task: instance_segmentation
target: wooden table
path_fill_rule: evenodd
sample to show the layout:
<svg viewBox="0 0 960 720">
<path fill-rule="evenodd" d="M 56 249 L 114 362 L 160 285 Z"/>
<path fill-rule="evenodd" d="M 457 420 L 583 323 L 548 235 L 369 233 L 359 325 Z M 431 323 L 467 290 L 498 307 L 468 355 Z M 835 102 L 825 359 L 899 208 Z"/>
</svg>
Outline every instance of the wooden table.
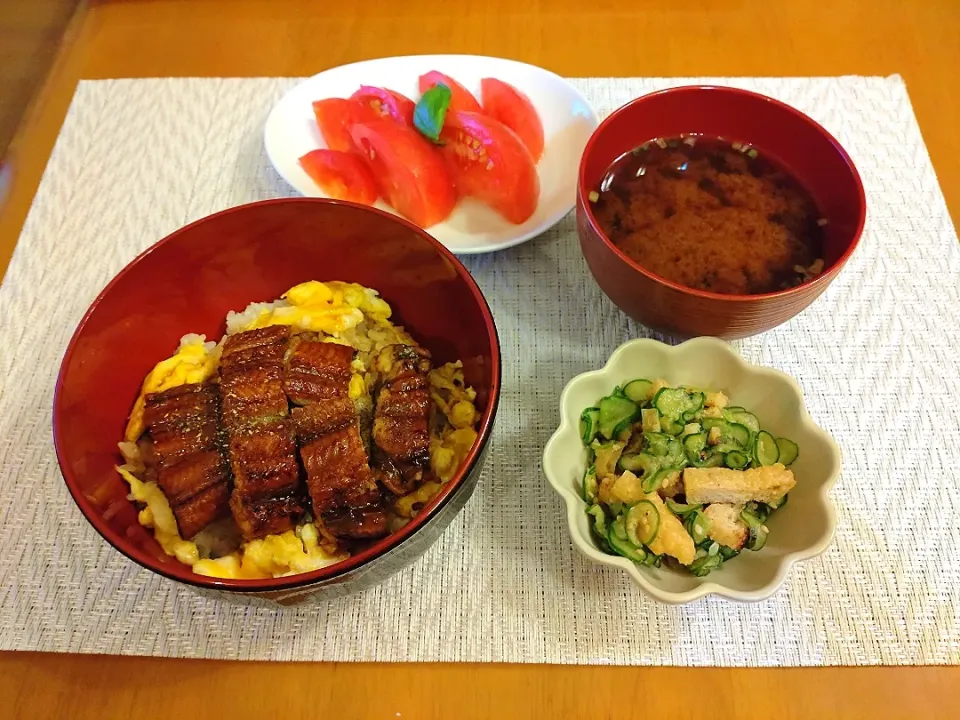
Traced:
<svg viewBox="0 0 960 720">
<path fill-rule="evenodd" d="M 647 0 L 483 0 L 472 2 L 413 0 L 290 0 L 128 0 L 90 4 L 74 18 L 67 42 L 14 147 L 15 176 L 7 204 L 0 212 L 0 271 L 5 269 L 77 81 L 82 78 L 169 76 L 303 76 L 343 63 L 380 56 L 429 52 L 455 52 L 500 55 L 538 64 L 566 76 L 610 76 L 903 74 L 955 222 L 960 220 L 960 3 L 955 0 L 836 0 L 828 4 L 799 0 L 686 0 L 674 4 Z M 267 664 L 0 653 L 0 717 L 107 718 L 132 715 L 261 717 L 316 716 L 397 718 L 664 717 L 731 718 L 954 718 L 960 706 L 960 668 L 696 669 L 470 665 Z"/>
</svg>

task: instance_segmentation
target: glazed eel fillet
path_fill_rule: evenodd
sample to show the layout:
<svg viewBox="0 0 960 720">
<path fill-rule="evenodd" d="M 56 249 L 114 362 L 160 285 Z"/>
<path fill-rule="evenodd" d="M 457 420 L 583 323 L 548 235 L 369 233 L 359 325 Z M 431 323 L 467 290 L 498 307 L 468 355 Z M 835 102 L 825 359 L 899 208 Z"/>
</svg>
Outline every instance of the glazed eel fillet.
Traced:
<svg viewBox="0 0 960 720">
<path fill-rule="evenodd" d="M 333 536 L 343 538 L 374 538 L 388 534 L 387 515 L 381 503 L 381 492 L 370 470 L 367 449 L 361 433 L 360 412 L 349 394 L 349 384 L 352 373 L 353 347 L 297 337 L 287 358 L 284 388 L 294 407 L 292 414 L 308 488 L 315 516 Z"/>
<path fill-rule="evenodd" d="M 249 540 L 293 529 L 306 510 L 301 498 L 300 477 L 294 434 L 283 384 L 283 362 L 290 338 L 290 329 L 286 326 L 271 326 L 230 336 L 224 344 L 220 365 L 223 422 L 227 432 L 229 458 L 235 479 L 229 507 L 245 539 Z"/>
<path fill-rule="evenodd" d="M 205 526 L 229 513 L 229 469 L 224 457 L 219 430 L 220 399 L 217 386 L 213 384 L 187 384 L 145 397 L 144 419 L 152 444 L 152 457 L 148 460 L 156 463 L 157 481 L 169 501 L 182 537 L 191 538 Z"/>
<path fill-rule="evenodd" d="M 382 349 L 375 362 L 380 375 L 373 427 L 373 462 L 375 475 L 381 484 L 396 495 L 406 495 L 420 486 L 429 470 L 429 422 L 431 405 L 428 378 L 431 367 L 431 357 L 428 351 L 409 345 L 395 344 Z"/>
</svg>

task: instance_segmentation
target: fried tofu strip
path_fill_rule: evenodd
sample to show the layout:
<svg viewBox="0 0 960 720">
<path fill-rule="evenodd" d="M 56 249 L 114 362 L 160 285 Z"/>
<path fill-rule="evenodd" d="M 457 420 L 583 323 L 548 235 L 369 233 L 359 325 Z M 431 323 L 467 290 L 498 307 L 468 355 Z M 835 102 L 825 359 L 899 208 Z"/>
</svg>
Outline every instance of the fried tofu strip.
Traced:
<svg viewBox="0 0 960 720">
<path fill-rule="evenodd" d="M 290 335 L 289 326 L 270 326 L 230 336 L 224 344 L 220 367 L 220 378 L 223 400 L 223 418 L 228 437 L 228 454 L 234 477 L 234 485 L 229 504 L 235 520 L 245 539 L 249 540 L 292 529 L 305 513 L 293 429 L 289 419 L 289 409 L 283 386 L 283 363 Z"/>
<path fill-rule="evenodd" d="M 215 384 L 191 384 L 175 387 L 163 392 L 148 395 L 145 399 L 144 421 L 151 440 L 151 457 L 155 458 L 157 482 L 170 503 L 182 537 L 190 538 L 211 522 L 225 516 L 229 511 L 229 470 L 223 454 L 219 429 L 219 393 Z"/>
<path fill-rule="evenodd" d="M 659 514 L 659 526 L 657 534 L 654 539 L 648 546 L 653 553 L 670 555 L 687 566 L 695 559 L 696 549 L 693 540 L 685 529 L 681 520 L 668 509 L 657 492 L 647 493 L 643 491 L 641 482 L 631 471 L 625 471 L 619 476 L 608 475 L 601 481 L 598 492 L 601 502 L 608 504 L 615 502 L 620 502 L 632 505 L 645 500 L 653 504 Z"/>
<path fill-rule="evenodd" d="M 431 356 L 426 350 L 411 345 L 392 345 L 382 349 L 377 358 L 377 368 L 381 374 L 377 396 L 373 426 L 374 464 L 377 479 L 394 494 L 400 496 L 410 493 L 422 483 L 429 468 L 429 421 L 431 406 L 428 378 L 431 367 Z"/>
<path fill-rule="evenodd" d="M 357 407 L 348 394 L 354 350 L 349 346 L 302 339 L 295 344 L 287 360 L 284 388 L 291 401 L 300 406 L 293 409 L 292 416 L 314 514 L 334 537 L 371 538 L 388 534 L 387 517 L 381 503 L 381 493 L 370 471 L 367 449 L 362 437 Z"/>
<path fill-rule="evenodd" d="M 767 503 L 775 503 L 795 487 L 796 481 L 792 471 L 778 463 L 771 466 L 755 468 L 742 471 L 723 468 L 685 468 L 683 475 L 684 489 L 687 502 L 696 504 L 725 503 L 736 505 L 742 505 L 752 501 Z"/>
<path fill-rule="evenodd" d="M 720 503 L 708 505 L 704 510 L 704 515 L 711 521 L 708 535 L 712 540 L 735 550 L 741 550 L 746 543 L 749 533 L 748 525 L 739 517 L 743 506 Z"/>
</svg>

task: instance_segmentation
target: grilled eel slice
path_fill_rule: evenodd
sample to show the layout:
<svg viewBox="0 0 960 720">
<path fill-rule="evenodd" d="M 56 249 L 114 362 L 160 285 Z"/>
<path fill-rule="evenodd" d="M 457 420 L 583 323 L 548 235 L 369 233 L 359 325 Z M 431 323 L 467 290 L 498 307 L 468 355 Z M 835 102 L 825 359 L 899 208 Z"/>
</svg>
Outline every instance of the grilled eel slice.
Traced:
<svg viewBox="0 0 960 720">
<path fill-rule="evenodd" d="M 385 348 L 377 355 L 376 366 L 380 374 L 373 426 L 373 458 L 374 474 L 382 485 L 397 496 L 407 495 L 421 485 L 429 471 L 429 421 L 431 409 L 431 398 L 429 393 L 428 376 L 431 369 L 431 356 L 425 349 L 396 343 Z"/>
<path fill-rule="evenodd" d="M 288 397 L 295 406 L 291 415 L 295 427 L 308 488 L 315 516 L 333 536 L 341 538 L 374 538 L 388 534 L 387 515 L 382 506 L 380 489 L 370 472 L 367 448 L 362 437 L 359 408 L 349 396 L 349 384 L 352 373 L 353 348 L 339 344 L 296 338 L 289 353 L 283 386 Z"/>
<path fill-rule="evenodd" d="M 229 469 L 224 456 L 219 429 L 220 397 L 216 384 L 188 384 L 146 396 L 144 420 L 150 439 L 150 459 L 156 463 L 157 481 L 169 501 L 182 537 L 190 539 L 208 524 L 229 514 Z"/>
<path fill-rule="evenodd" d="M 283 360 L 291 332 L 288 326 L 271 326 L 230 336 L 224 344 L 220 365 L 220 379 L 222 398 L 222 415 L 228 438 L 228 455 L 235 480 L 229 506 L 245 540 L 250 540 L 292 529 L 305 513 L 293 427 L 290 421 L 287 399 L 283 389 Z"/>
</svg>

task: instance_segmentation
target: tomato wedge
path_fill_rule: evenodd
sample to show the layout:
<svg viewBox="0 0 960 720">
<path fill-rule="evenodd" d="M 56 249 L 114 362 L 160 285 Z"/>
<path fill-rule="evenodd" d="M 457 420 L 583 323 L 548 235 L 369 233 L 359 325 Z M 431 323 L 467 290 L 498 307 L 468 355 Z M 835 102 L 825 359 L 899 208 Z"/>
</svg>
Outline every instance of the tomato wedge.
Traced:
<svg viewBox="0 0 960 720">
<path fill-rule="evenodd" d="M 327 149 L 316 149 L 302 156 L 298 161 L 304 170 L 317 185 L 332 198 L 352 201 L 372 205 L 378 197 L 376 184 L 370 171 L 364 162 L 357 154 Z"/>
<path fill-rule="evenodd" d="M 501 122 L 516 133 L 530 152 L 535 162 L 539 161 L 543 153 L 544 143 L 544 134 L 542 122 L 532 103 L 526 95 L 511 85 L 494 78 L 483 78 L 481 82 L 481 94 L 484 111 L 491 117 Z"/>
<path fill-rule="evenodd" d="M 530 218 L 536 209 L 540 193 L 539 179 L 534 161 L 529 151 L 516 134 L 500 122 L 482 114 L 455 111 L 448 112 L 440 138 L 443 143 L 441 150 L 452 170 L 455 184 L 461 194 L 475 197 L 494 209 L 512 223 L 519 224 Z"/>
<path fill-rule="evenodd" d="M 380 117 L 370 107 L 354 100 L 339 98 L 329 98 L 313 102 L 313 108 L 317 124 L 323 138 L 329 149 L 345 152 L 353 151 L 354 147 L 348 130 L 354 123 L 374 119 Z"/>
<path fill-rule="evenodd" d="M 313 109 L 319 130 L 328 148 L 339 151 L 349 151 L 352 147 L 352 141 L 350 137 L 348 128 L 351 123 L 351 116 L 353 105 L 349 100 L 338 98 L 329 98 L 313 102 Z"/>
<path fill-rule="evenodd" d="M 354 93 L 351 98 L 372 109 L 377 116 L 388 117 L 412 127 L 415 103 L 403 95 L 385 88 L 369 86 L 362 86 L 359 90 Z"/>
<path fill-rule="evenodd" d="M 422 94 L 435 85 L 441 83 L 447 85 L 451 91 L 451 99 L 449 110 L 481 113 L 483 110 L 476 98 L 462 85 L 448 76 L 435 70 L 419 76 L 419 89 Z"/>
<path fill-rule="evenodd" d="M 382 119 L 356 124 L 351 128 L 351 137 L 377 183 L 380 195 L 398 212 L 423 228 L 427 228 L 447 218 L 455 205 L 457 198 L 449 168 L 440 154 L 413 128 L 389 119 Z"/>
</svg>

